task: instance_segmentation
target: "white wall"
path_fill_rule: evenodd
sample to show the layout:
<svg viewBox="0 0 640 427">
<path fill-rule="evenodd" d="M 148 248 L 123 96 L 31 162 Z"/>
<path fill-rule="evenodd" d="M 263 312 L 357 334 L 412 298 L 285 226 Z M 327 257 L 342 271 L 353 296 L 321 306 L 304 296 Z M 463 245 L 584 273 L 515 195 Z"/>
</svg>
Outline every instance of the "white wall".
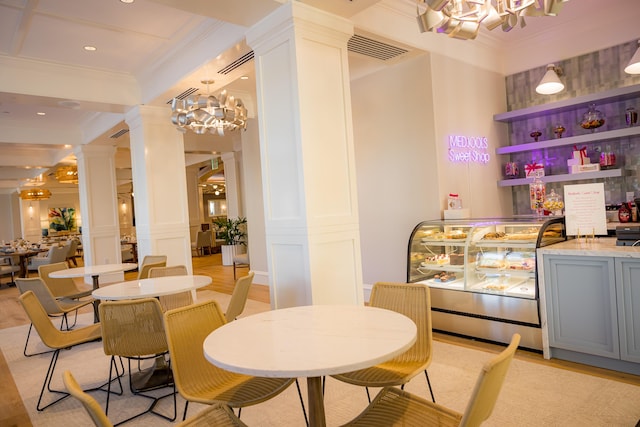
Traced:
<svg viewBox="0 0 640 427">
<path fill-rule="evenodd" d="M 434 137 L 433 108 L 429 55 L 424 55 L 351 82 L 352 98 L 361 244 L 364 288 L 368 288 L 377 281 L 406 281 L 407 248 L 410 231 L 420 221 L 439 217 L 436 153 Z"/>
<path fill-rule="evenodd" d="M 9 241 L 21 237 L 20 222 L 20 215 L 18 199 L 16 195 L 12 194 L 0 194 L 0 241 Z"/>
</svg>

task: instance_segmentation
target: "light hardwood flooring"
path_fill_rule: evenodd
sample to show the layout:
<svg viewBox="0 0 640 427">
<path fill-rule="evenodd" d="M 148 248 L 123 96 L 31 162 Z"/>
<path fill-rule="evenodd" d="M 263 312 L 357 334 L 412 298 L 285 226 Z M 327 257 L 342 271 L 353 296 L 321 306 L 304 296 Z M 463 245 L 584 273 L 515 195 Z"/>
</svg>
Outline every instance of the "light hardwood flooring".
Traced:
<svg viewBox="0 0 640 427">
<path fill-rule="evenodd" d="M 2 353 L 0 353 L 0 388 L 0 426 L 31 426 L 29 418 L 10 374 Z M 223 293 L 231 294 L 234 286 L 233 273 L 233 266 L 222 266 L 220 254 L 212 254 L 193 258 L 193 273 L 212 277 L 212 284 L 202 289 L 208 289 Z M 528 351 L 518 351 L 516 357 L 530 362 L 544 364 L 584 374 L 591 375 L 640 386 L 640 376 L 626 374 L 555 359 L 545 360 L 540 354 Z M 0 289 L 0 329 L 29 323 L 27 316 L 17 300 L 18 292 L 16 288 L 7 286 L 8 277 L 3 277 Z M 501 351 L 504 347 L 485 342 L 442 334 L 434 332 L 434 339 L 463 346 L 497 353 Z M 248 298 L 258 301 L 269 303 L 269 290 L 267 286 L 253 284 Z M 137 271 L 125 273 L 125 280 L 134 280 L 137 276 Z M 248 268 L 238 269 L 238 277 L 246 273 Z M 91 309 L 85 308 L 86 312 Z"/>
</svg>

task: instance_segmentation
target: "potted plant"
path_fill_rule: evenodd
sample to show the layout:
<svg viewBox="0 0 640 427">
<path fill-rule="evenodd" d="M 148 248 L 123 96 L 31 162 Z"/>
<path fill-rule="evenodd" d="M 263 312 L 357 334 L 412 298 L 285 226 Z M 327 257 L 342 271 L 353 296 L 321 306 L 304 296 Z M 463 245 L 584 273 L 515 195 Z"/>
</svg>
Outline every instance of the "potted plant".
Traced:
<svg viewBox="0 0 640 427">
<path fill-rule="evenodd" d="M 237 246 L 246 244 L 245 239 L 247 235 L 246 230 L 246 225 L 247 221 L 245 217 L 240 217 L 236 218 L 218 218 L 214 220 L 214 224 L 216 227 L 216 238 L 224 240 L 224 243 L 221 247 L 223 265 L 233 265 L 233 258 L 237 250 Z"/>
</svg>

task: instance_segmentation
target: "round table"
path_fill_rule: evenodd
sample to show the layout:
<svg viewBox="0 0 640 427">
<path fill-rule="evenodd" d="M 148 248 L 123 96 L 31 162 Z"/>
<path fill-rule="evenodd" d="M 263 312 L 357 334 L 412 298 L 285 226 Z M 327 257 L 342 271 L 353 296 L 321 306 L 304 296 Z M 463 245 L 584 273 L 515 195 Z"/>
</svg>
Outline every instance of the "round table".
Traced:
<svg viewBox="0 0 640 427">
<path fill-rule="evenodd" d="M 322 376 L 342 373 L 369 367 L 388 360 L 405 351 L 414 344 L 417 334 L 416 324 L 410 319 L 399 313 L 379 308 L 349 305 L 315 305 L 289 308 L 265 312 L 235 320 L 213 331 L 205 340 L 203 345 L 205 357 L 215 365 L 233 372 L 264 377 L 280 377 L 284 378 L 307 377 L 310 426 L 326 426 L 321 384 Z"/>
<path fill-rule="evenodd" d="M 169 276 L 127 281 L 108 285 L 97 289 L 93 291 L 92 296 L 97 299 L 104 300 L 119 300 L 145 298 L 164 296 L 197 289 L 209 285 L 212 281 L 211 277 L 202 275 L 182 275 L 180 276 Z"/>
</svg>

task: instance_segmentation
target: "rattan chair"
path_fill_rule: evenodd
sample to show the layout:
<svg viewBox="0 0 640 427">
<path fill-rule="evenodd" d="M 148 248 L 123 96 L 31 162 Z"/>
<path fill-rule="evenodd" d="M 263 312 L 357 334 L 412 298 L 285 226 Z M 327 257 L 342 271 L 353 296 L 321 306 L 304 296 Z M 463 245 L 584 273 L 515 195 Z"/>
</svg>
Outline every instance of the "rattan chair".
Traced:
<svg viewBox="0 0 640 427">
<path fill-rule="evenodd" d="M 225 316 L 227 322 L 230 322 L 236 319 L 244 310 L 248 296 L 255 273 L 250 271 L 249 274 L 236 280 L 233 292 L 226 311 Z"/>
<path fill-rule="evenodd" d="M 159 297 L 159 301 L 164 311 L 189 305 L 193 303 L 192 291 L 187 291 L 174 294 L 161 296 Z M 188 273 L 187 267 L 183 265 L 175 265 L 177 266 L 161 267 L 154 267 L 149 269 L 149 277 L 152 278 L 156 277 L 177 276 L 187 275 Z"/>
<path fill-rule="evenodd" d="M 179 427 L 248 427 L 237 418 L 230 408 L 220 403 L 211 405 L 211 406 L 185 421 L 178 424 Z M 63 381 L 69 393 L 74 397 L 80 401 L 90 416 L 96 427 L 113 427 L 113 425 L 96 400 L 90 395 L 82 390 L 73 376 L 70 371 L 66 370 L 63 375 Z"/>
<path fill-rule="evenodd" d="M 345 426 L 356 427 L 399 426 L 405 427 L 454 426 L 474 427 L 479 426 L 491 415 L 509 367 L 520 341 L 520 335 L 514 334 L 508 347 L 499 354 L 485 364 L 476 382 L 474 389 L 463 414 L 409 393 L 393 387 L 385 387 L 361 414 Z"/>
<path fill-rule="evenodd" d="M 332 376 L 338 380 L 352 384 L 366 387 L 368 397 L 370 402 L 368 387 L 403 386 L 420 372 L 424 371 L 433 403 L 435 399 L 426 368 L 430 365 L 432 358 L 432 330 L 430 292 L 427 286 L 419 284 L 379 282 L 374 284 L 370 299 L 370 306 L 392 310 L 402 314 L 413 320 L 417 327 L 417 339 L 414 345 L 407 351 L 386 362 L 367 368 Z"/>
<path fill-rule="evenodd" d="M 168 349 L 160 304 L 156 298 L 144 298 L 144 299 L 113 301 L 103 301 L 99 306 L 99 310 L 102 327 L 103 352 L 111 358 L 105 413 L 108 414 L 111 389 L 111 382 L 115 371 L 118 377 L 117 358 L 125 357 L 128 361 L 129 379 L 129 388 L 132 394 L 145 397 L 153 401 L 146 410 L 118 423 L 124 423 L 149 412 L 171 421 L 176 419 L 176 393 L 172 378 L 171 369 L 167 366 L 163 366 Z M 131 369 L 131 360 L 141 361 L 146 360 L 155 360 L 155 367 L 150 369 L 156 370 L 161 383 L 150 388 L 134 384 L 135 379 Z M 172 417 L 153 410 L 160 399 L 173 396 L 174 404 L 174 412 Z M 153 396 L 144 392 L 148 390 L 161 388 L 171 386 L 172 392 L 159 396 Z M 141 371 L 140 376 L 144 377 L 146 373 Z"/>
<path fill-rule="evenodd" d="M 47 286 L 55 298 L 64 298 L 75 299 L 90 296 L 93 290 L 93 287 L 89 285 L 85 286 L 80 286 L 71 278 L 51 278 L 50 274 L 56 271 L 68 269 L 69 267 L 66 261 L 38 266 L 38 272 L 39 276 Z"/>
<path fill-rule="evenodd" d="M 54 375 L 57 362 L 59 355 L 61 349 L 66 349 L 81 344 L 90 342 L 101 338 L 101 324 L 95 324 L 68 331 L 60 331 L 53 325 L 45 310 L 40 303 L 36 295 L 32 291 L 28 291 L 19 296 L 19 300 L 37 331 L 45 345 L 53 349 L 52 357 L 44 379 L 42 387 L 36 407 L 39 412 L 67 397 L 69 393 L 59 390 L 55 390 L 51 388 L 51 380 Z M 61 394 L 61 396 L 44 406 L 41 405 L 45 389 L 54 394 Z"/>
<path fill-rule="evenodd" d="M 64 329 L 68 330 L 75 326 L 77 319 L 77 313 L 78 309 L 90 304 L 93 302 L 93 298 L 85 300 L 60 299 L 56 299 L 45 284 L 40 278 L 16 278 L 15 281 L 18 289 L 21 294 L 31 290 L 35 295 L 49 317 L 61 317 L 60 330 Z M 28 357 L 49 352 L 49 351 L 28 354 L 27 349 L 33 325 L 32 322 L 29 327 L 28 332 L 23 351 L 23 354 Z M 68 313 L 75 312 L 74 324 L 69 325 L 68 318 Z"/>
<path fill-rule="evenodd" d="M 282 378 L 263 378 L 229 372 L 212 364 L 204 357 L 203 344 L 206 337 L 214 330 L 226 323 L 225 317 L 216 301 L 211 300 L 168 311 L 164 314 L 165 326 L 172 364 L 175 383 L 181 396 L 186 400 L 183 417 L 185 420 L 189 401 L 212 405 L 216 402 L 223 402 L 232 407 L 249 406 L 263 402 L 279 394 L 295 381 L 294 379 Z M 301 400 L 300 389 L 298 391 Z"/>
<path fill-rule="evenodd" d="M 143 258 L 142 264 L 140 265 L 137 280 L 145 279 L 149 277 L 149 269 L 157 267 L 166 267 L 167 257 L 166 255 L 148 255 Z"/>
</svg>

